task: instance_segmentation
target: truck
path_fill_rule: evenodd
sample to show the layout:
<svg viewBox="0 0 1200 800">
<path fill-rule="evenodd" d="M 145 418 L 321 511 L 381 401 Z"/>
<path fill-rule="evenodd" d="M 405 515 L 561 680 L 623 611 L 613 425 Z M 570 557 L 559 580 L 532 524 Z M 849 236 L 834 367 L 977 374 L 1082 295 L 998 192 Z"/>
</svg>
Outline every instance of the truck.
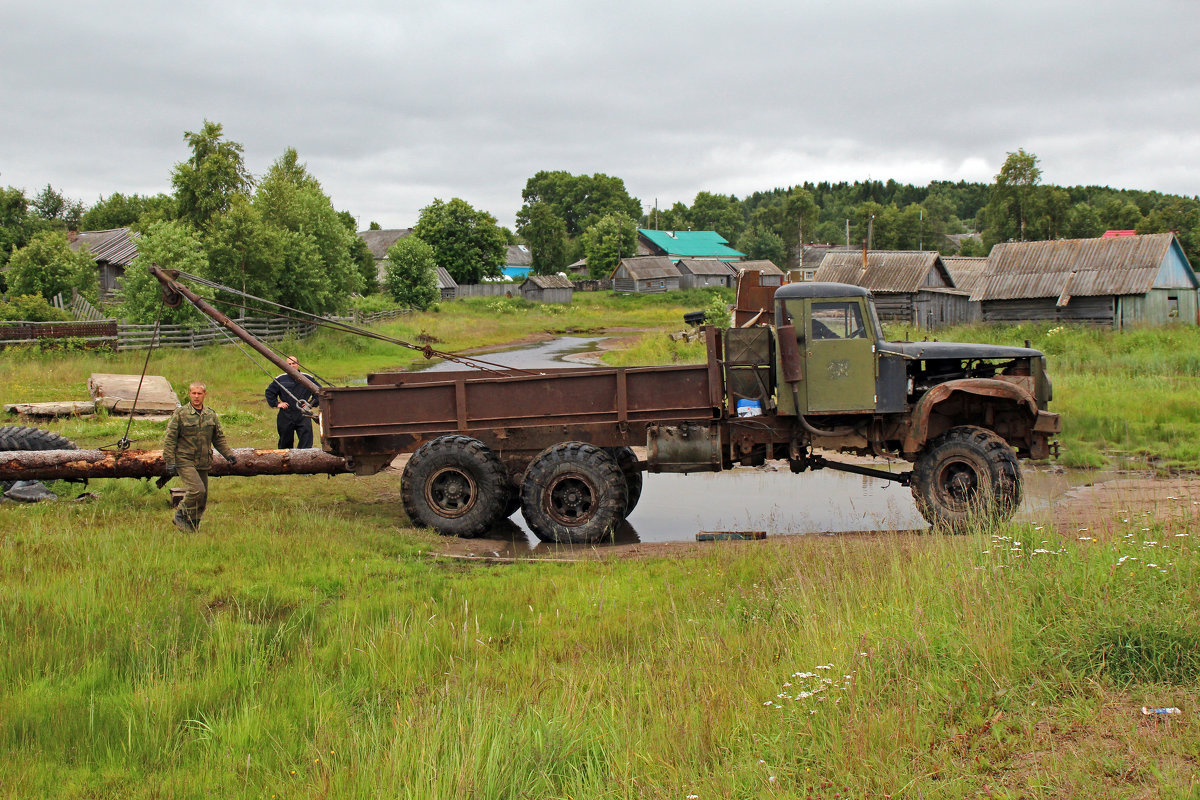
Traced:
<svg viewBox="0 0 1200 800">
<path fill-rule="evenodd" d="M 933 526 L 962 531 L 974 519 L 1008 519 L 1020 504 L 1022 479 L 1018 457 L 1047 459 L 1061 425 L 1059 416 L 1046 410 L 1053 393 L 1043 354 L 1032 348 L 936 342 L 889 342 L 884 338 L 869 291 L 841 283 L 789 283 L 775 291 L 772 323 L 725 331 L 706 326 L 707 359 L 704 364 L 660 367 L 595 368 L 483 374 L 475 370 L 369 374 L 366 386 L 328 388 L 321 395 L 321 431 L 325 446 L 361 475 L 380 470 L 401 453 L 411 453 L 400 482 L 404 506 L 412 520 L 449 534 L 473 537 L 519 508 L 533 532 L 544 541 L 591 544 L 605 539 L 632 509 L 641 494 L 642 472 L 701 472 L 786 460 L 794 473 L 826 467 L 909 484 L 919 511 Z M 825 455 L 890 457 L 914 464 L 910 471 L 895 473 Z M 635 457 L 634 446 L 645 447 L 645 460 Z"/>
<path fill-rule="evenodd" d="M 752 324 L 727 330 L 705 325 L 705 363 L 663 366 L 569 368 L 529 371 L 503 369 L 372 373 L 362 386 L 319 386 L 176 280 L 177 275 L 153 268 L 169 305 L 185 298 L 318 395 L 322 447 L 357 475 L 375 474 L 409 453 L 401 478 L 402 503 L 410 520 L 448 535 L 475 537 L 518 510 L 540 540 L 566 544 L 593 544 L 607 540 L 640 499 L 644 473 L 714 472 L 784 460 L 795 474 L 827 467 L 909 485 L 919 512 L 934 527 L 954 531 L 1010 518 L 1021 503 L 1022 477 L 1018 458 L 1046 459 L 1055 452 L 1061 417 L 1047 410 L 1053 392 L 1043 353 L 1028 346 L 886 341 L 870 291 L 848 284 L 807 282 L 782 285 Z M 862 462 L 864 456 L 909 462 L 912 468 L 895 473 Z"/>
</svg>

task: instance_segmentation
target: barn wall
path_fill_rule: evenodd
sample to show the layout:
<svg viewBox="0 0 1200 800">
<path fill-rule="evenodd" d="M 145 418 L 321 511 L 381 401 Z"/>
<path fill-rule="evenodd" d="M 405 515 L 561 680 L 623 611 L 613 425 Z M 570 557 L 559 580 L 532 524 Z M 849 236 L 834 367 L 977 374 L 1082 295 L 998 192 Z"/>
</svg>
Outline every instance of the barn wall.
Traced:
<svg viewBox="0 0 1200 800">
<path fill-rule="evenodd" d="M 924 329 L 933 329 L 978 321 L 979 311 L 979 304 L 970 302 L 968 296 L 935 292 L 922 292 L 917 295 L 914 301 L 917 326 Z"/>
<path fill-rule="evenodd" d="M 1161 325 L 1173 323 L 1197 324 L 1197 293 L 1191 289 L 1179 288 L 1177 289 L 1153 289 L 1145 295 L 1125 296 L 1118 298 L 1118 324 L 1122 327 L 1137 325 Z"/>
<path fill-rule="evenodd" d="M 914 309 L 913 302 L 913 296 L 909 294 L 892 294 L 876 293 L 874 297 L 878 315 L 881 320 L 901 322 L 910 324 L 914 322 L 913 313 Z"/>
<path fill-rule="evenodd" d="M 984 322 L 1022 322 L 1026 321 L 1071 322 L 1109 326 L 1114 325 L 1115 300 L 1113 296 L 1072 298 L 1068 305 L 1062 308 L 1056 307 L 1056 298 L 1043 298 L 984 301 L 982 305 L 982 317 Z"/>
</svg>

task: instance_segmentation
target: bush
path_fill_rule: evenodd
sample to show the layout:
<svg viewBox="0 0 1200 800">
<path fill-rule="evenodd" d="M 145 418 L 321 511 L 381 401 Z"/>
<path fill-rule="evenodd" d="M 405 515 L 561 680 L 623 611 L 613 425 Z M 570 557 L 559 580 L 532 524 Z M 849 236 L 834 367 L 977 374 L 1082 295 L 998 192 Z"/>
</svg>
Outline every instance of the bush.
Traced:
<svg viewBox="0 0 1200 800">
<path fill-rule="evenodd" d="M 64 311 L 53 306 L 41 295 L 25 294 L 15 296 L 0 304 L 0 320 L 13 321 L 30 321 L 37 322 L 70 320 L 71 316 Z"/>
</svg>

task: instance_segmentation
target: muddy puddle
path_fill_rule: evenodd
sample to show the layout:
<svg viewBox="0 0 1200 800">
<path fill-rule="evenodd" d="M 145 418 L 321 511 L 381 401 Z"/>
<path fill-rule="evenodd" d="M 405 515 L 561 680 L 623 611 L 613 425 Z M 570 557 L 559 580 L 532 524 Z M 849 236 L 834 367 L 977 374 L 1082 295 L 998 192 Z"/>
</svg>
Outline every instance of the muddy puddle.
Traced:
<svg viewBox="0 0 1200 800">
<path fill-rule="evenodd" d="M 916 509 L 909 489 L 900 484 L 829 470 L 792 475 L 785 464 L 771 464 L 764 468 L 740 468 L 715 474 L 644 474 L 644 490 L 637 507 L 617 532 L 613 541 L 599 547 L 646 543 L 693 542 L 700 531 L 765 531 L 768 536 L 833 534 L 854 532 L 923 530 L 929 528 Z M 1046 520 L 1053 506 L 1074 489 L 1113 478 L 1107 473 L 1025 468 L 1025 497 L 1018 519 Z M 492 556 L 513 557 L 536 552 L 566 553 L 575 548 L 541 543 L 518 512 L 475 541 L 476 552 Z M 898 472 L 908 465 L 893 465 Z"/>
<path fill-rule="evenodd" d="M 531 370 L 552 368 L 597 366 L 579 358 L 598 351 L 605 337 L 580 337 L 563 336 L 543 342 L 507 349 L 477 354 L 478 358 L 491 364 L 499 364 L 509 368 Z M 469 367 L 457 362 L 436 361 L 419 371 L 438 372 L 462 370 Z"/>
</svg>

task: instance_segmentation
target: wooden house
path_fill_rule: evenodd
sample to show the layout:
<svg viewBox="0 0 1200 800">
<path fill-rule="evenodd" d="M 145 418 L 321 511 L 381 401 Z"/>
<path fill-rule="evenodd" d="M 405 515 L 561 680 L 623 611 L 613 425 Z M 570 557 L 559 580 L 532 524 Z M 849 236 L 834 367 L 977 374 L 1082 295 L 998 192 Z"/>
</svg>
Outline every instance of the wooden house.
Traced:
<svg viewBox="0 0 1200 800">
<path fill-rule="evenodd" d="M 872 291 L 880 319 L 910 324 L 923 328 L 934 328 L 967 322 L 971 319 L 970 294 L 957 288 L 937 251 L 867 251 L 827 253 L 815 276 L 814 281 L 852 284 Z"/>
<path fill-rule="evenodd" d="M 573 298 L 574 284 L 570 279 L 560 275 L 531 275 L 520 285 L 520 292 L 522 297 L 528 300 L 547 303 L 563 303 L 570 304 Z"/>
<path fill-rule="evenodd" d="M 675 265 L 681 276 L 680 285 L 683 289 L 708 287 L 710 286 L 727 287 L 733 286 L 736 271 L 728 264 L 718 259 L 712 258 L 702 259 L 680 259 Z"/>
<path fill-rule="evenodd" d="M 785 281 L 785 273 L 770 260 L 749 260 L 731 264 L 739 276 L 748 271 L 756 271 L 760 273 L 759 284 L 763 286 L 772 286 L 777 287 L 782 286 Z"/>
<path fill-rule="evenodd" d="M 642 256 L 622 259 L 611 275 L 614 291 L 628 293 L 659 293 L 680 289 L 681 275 L 670 257 L 662 256 Z"/>
<path fill-rule="evenodd" d="M 664 231 L 645 229 L 638 229 L 639 254 L 644 250 L 652 255 L 665 256 L 675 261 L 685 258 L 712 258 L 729 262 L 742 260 L 745 254 L 732 248 L 724 237 L 714 231 Z"/>
<path fill-rule="evenodd" d="M 72 249 L 78 251 L 85 248 L 97 263 L 99 294 L 101 300 L 107 299 L 120 288 L 120 283 L 128 266 L 138 254 L 137 240 L 141 235 L 125 227 L 116 229 L 80 232 L 70 235 L 69 244 Z"/>
<path fill-rule="evenodd" d="M 984 322 L 1035 321 L 1076 322 L 1122 328 L 1133 325 L 1160 325 L 1174 322 L 1199 324 L 1200 316 L 1197 294 L 1200 284 L 1174 233 L 1036 242 L 1012 242 L 996 244 L 988 258 L 987 272 L 971 296 L 980 302 Z"/>
</svg>

